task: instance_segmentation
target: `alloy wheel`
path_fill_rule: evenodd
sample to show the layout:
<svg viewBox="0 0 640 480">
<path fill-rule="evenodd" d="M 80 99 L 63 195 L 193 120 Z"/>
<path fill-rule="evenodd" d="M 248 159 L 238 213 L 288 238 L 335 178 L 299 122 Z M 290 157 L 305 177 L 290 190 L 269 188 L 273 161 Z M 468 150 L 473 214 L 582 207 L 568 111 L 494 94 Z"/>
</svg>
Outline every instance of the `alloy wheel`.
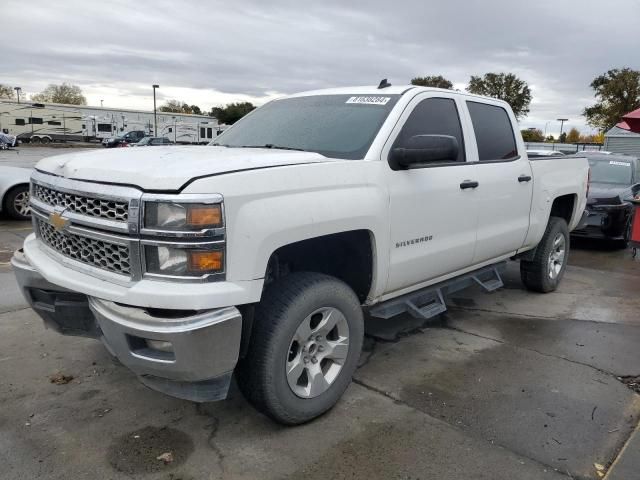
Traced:
<svg viewBox="0 0 640 480">
<path fill-rule="evenodd" d="M 306 317 L 299 325 L 290 343 L 286 366 L 286 374 L 288 383 L 291 389 L 299 398 L 313 398 L 325 392 L 337 378 L 347 358 L 349 347 L 349 327 L 344 314 L 334 307 L 327 307 L 316 310 Z"/>
</svg>

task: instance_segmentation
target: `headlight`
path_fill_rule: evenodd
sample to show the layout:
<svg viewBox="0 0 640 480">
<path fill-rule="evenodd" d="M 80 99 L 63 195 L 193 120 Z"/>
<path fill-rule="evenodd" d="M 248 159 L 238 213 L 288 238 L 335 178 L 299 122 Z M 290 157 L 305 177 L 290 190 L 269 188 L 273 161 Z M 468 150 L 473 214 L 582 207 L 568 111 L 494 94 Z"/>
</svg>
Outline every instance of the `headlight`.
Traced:
<svg viewBox="0 0 640 480">
<path fill-rule="evenodd" d="M 195 248 L 176 248 L 169 246 L 150 246 L 145 246 L 146 269 L 147 273 L 171 276 L 194 277 L 201 277 L 206 275 L 224 273 L 224 253 L 222 249 L 211 250 L 207 250 Z"/>
<path fill-rule="evenodd" d="M 149 229 L 173 231 L 183 231 L 200 230 L 210 228 L 219 228 L 223 226 L 223 220 L 221 204 L 176 203 L 170 202 L 145 202 L 144 226 Z"/>
</svg>

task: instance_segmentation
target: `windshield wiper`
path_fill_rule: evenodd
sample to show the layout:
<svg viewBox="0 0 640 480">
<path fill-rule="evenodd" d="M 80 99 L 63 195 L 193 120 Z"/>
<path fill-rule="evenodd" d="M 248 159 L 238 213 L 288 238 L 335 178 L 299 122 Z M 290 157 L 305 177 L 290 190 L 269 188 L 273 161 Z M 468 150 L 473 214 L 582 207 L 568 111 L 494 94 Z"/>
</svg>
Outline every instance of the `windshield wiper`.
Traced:
<svg viewBox="0 0 640 480">
<path fill-rule="evenodd" d="M 280 146 L 273 144 L 265 144 L 263 145 L 243 145 L 235 147 L 237 148 L 260 148 L 277 149 L 281 150 L 302 151 L 307 151 L 307 150 L 300 148 L 290 147 L 284 146 Z"/>
</svg>

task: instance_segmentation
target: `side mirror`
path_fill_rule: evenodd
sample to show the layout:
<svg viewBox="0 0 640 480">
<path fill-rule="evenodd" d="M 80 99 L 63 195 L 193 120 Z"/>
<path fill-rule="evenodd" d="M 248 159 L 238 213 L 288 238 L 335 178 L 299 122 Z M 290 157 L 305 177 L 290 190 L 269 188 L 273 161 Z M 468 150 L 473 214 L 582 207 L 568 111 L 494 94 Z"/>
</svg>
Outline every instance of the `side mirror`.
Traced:
<svg viewBox="0 0 640 480">
<path fill-rule="evenodd" d="M 445 135 L 415 135 L 393 148 L 390 154 L 390 164 L 394 170 L 413 168 L 422 164 L 436 162 L 456 161 L 458 156 L 459 148 L 456 137 Z"/>
</svg>

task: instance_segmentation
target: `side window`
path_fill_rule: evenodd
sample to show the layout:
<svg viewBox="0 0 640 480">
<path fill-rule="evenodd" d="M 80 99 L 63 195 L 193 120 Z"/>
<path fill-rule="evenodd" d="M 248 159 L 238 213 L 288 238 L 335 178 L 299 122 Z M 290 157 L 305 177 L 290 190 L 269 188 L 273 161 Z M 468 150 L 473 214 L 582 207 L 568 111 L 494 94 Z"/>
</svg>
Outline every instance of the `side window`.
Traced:
<svg viewBox="0 0 640 480">
<path fill-rule="evenodd" d="M 212 138 L 212 128 L 207 128 L 207 138 L 210 139 Z"/>
<path fill-rule="evenodd" d="M 429 98 L 419 103 L 411 113 L 396 140 L 396 144 L 404 142 L 414 135 L 447 135 L 455 137 L 458 143 L 459 148 L 457 162 L 465 162 L 465 155 L 464 142 L 460 120 L 457 108 L 454 100 L 447 98 Z"/>
<path fill-rule="evenodd" d="M 15 125 L 24 126 L 25 124 L 25 120 L 20 118 L 16 118 L 15 121 Z"/>
<path fill-rule="evenodd" d="M 205 137 L 206 139 L 206 129 L 203 127 L 201 127 L 200 130 L 200 137 L 204 139 Z"/>
<path fill-rule="evenodd" d="M 467 100 L 467 104 L 475 133 L 479 157 L 480 161 L 512 160 L 518 155 L 512 124 L 505 109 L 501 107 Z"/>
<path fill-rule="evenodd" d="M 29 117 L 29 123 L 32 124 L 43 124 L 43 119 L 41 118 L 33 117 Z"/>
</svg>

